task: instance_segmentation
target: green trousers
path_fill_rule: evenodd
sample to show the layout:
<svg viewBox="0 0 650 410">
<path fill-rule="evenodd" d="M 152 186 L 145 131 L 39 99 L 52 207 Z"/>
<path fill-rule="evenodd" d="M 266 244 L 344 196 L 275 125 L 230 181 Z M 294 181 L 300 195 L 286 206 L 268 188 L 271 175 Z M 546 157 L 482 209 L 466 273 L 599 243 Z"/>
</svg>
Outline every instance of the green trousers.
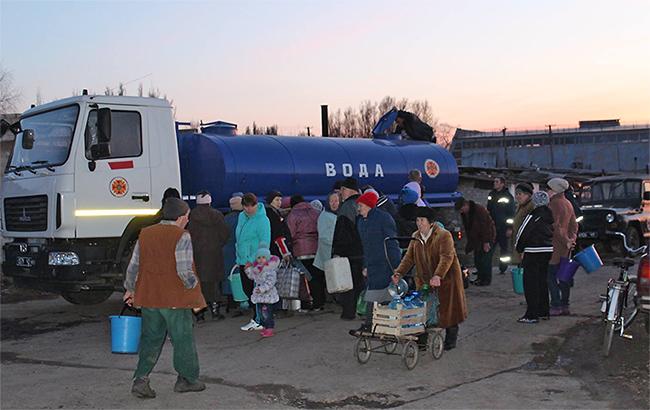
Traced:
<svg viewBox="0 0 650 410">
<path fill-rule="evenodd" d="M 191 309 L 142 308 L 142 330 L 139 351 L 139 359 L 134 378 L 148 377 L 158 360 L 167 334 L 169 333 L 173 347 L 173 361 L 174 367 L 178 374 L 192 383 L 198 380 L 199 372 L 199 363 L 193 335 L 193 322 Z"/>
</svg>

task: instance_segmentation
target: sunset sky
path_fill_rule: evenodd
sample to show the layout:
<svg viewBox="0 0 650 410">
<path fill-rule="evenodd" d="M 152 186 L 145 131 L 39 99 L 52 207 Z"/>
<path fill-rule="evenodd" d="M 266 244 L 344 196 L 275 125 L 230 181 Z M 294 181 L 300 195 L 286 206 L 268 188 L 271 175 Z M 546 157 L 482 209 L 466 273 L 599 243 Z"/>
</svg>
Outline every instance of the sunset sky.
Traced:
<svg viewBox="0 0 650 410">
<path fill-rule="evenodd" d="M 73 90 L 89 89 L 102 94 L 105 87 L 147 76 L 142 80 L 145 90 L 154 85 L 174 100 L 178 120 L 225 120 L 238 123 L 241 129 L 254 122 L 279 125 L 281 133 L 294 134 L 311 125 L 320 133 L 320 104 L 330 104 L 330 110 L 358 105 L 363 100 L 380 100 L 384 95 L 429 100 L 439 121 L 470 129 L 540 128 L 547 124 L 571 126 L 584 119 L 620 118 L 624 122 L 650 122 L 650 1 L 521 1 L 327 1 L 323 0 L 166 2 L 136 1 L 37 2 L 1 0 L 0 5 L 0 63 L 13 73 L 14 84 L 21 92 L 20 111 L 35 101 L 38 89 L 44 101 L 70 96 Z M 128 94 L 136 95 L 139 81 L 127 84 Z"/>
</svg>

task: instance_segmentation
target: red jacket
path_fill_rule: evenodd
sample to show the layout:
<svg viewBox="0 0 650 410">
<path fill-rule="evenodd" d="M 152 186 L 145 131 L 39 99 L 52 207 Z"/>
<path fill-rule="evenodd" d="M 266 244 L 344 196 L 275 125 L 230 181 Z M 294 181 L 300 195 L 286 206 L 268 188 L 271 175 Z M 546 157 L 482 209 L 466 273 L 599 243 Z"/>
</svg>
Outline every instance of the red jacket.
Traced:
<svg viewBox="0 0 650 410">
<path fill-rule="evenodd" d="M 293 208 L 285 220 L 290 231 L 292 243 L 293 256 L 297 257 L 306 256 L 315 256 L 318 246 L 318 233 L 317 224 L 320 213 L 316 210 L 307 202 L 301 202 L 293 207 Z"/>
</svg>

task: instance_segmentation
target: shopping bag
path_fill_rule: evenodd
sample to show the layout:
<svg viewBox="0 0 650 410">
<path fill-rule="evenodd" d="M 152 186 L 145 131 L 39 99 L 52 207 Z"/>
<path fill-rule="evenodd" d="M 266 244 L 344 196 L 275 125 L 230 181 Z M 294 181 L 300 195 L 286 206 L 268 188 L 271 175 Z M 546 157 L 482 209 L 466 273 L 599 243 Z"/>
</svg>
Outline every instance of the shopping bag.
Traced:
<svg viewBox="0 0 650 410">
<path fill-rule="evenodd" d="M 366 291 L 364 289 L 359 296 L 357 300 L 356 309 L 357 314 L 361 316 L 365 316 L 367 313 L 367 303 L 365 300 L 365 295 Z"/>
<path fill-rule="evenodd" d="M 249 299 L 244 292 L 241 279 L 241 274 L 246 274 L 240 271 L 239 265 L 235 265 L 231 270 L 229 277 L 230 287 L 232 291 L 233 299 L 234 301 L 239 302 L 247 301 Z"/>
<path fill-rule="evenodd" d="M 276 289 L 277 289 L 279 297 L 285 299 L 299 299 L 300 281 L 301 275 L 300 270 L 296 268 L 289 262 L 282 262 L 277 271 Z"/>
<path fill-rule="evenodd" d="M 425 299 L 427 306 L 427 316 L 426 327 L 436 327 L 439 321 L 438 314 L 439 300 L 437 295 L 437 291 L 428 293 Z"/>
<path fill-rule="evenodd" d="M 325 262 L 325 276 L 328 293 L 332 294 L 345 292 L 353 289 L 352 275 L 350 265 L 348 258 L 342 257 L 336 257 L 330 259 Z"/>
</svg>

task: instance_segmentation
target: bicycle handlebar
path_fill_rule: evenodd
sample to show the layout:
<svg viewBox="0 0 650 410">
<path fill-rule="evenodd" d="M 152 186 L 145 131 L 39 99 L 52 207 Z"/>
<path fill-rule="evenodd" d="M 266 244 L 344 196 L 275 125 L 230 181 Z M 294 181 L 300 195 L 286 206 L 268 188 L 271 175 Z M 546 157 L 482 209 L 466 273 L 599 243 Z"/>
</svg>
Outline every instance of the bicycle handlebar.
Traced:
<svg viewBox="0 0 650 410">
<path fill-rule="evenodd" d="M 636 256 L 645 252 L 647 248 L 647 246 L 645 245 L 635 249 L 629 247 L 627 242 L 627 238 L 625 234 L 621 232 L 606 232 L 610 235 L 621 237 L 623 242 L 623 245 L 628 254 L 632 256 Z"/>
</svg>

